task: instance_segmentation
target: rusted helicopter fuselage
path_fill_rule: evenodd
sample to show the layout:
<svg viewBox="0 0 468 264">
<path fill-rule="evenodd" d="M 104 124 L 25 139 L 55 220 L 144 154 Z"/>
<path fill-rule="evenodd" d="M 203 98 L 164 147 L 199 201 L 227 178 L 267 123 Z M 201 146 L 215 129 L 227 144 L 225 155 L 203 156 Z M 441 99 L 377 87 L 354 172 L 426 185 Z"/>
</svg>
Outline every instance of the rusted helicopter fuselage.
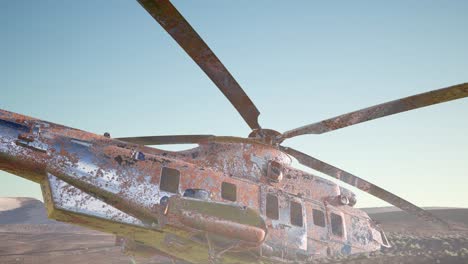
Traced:
<svg viewBox="0 0 468 264">
<path fill-rule="evenodd" d="M 306 260 L 318 257 L 341 254 L 345 255 L 376 250 L 388 244 L 383 233 L 373 223 L 366 213 L 353 207 L 356 200 L 354 194 L 332 182 L 291 167 L 291 158 L 273 146 L 251 139 L 226 137 L 200 143 L 198 147 L 185 151 L 173 152 L 132 144 L 87 132 L 0 110 L 0 169 L 40 183 L 50 218 L 115 234 L 124 238 L 126 249 L 132 252 L 165 254 L 196 263 L 204 263 L 218 250 L 217 259 L 224 263 L 251 263 L 261 259 L 264 263 L 286 260 Z"/>
</svg>

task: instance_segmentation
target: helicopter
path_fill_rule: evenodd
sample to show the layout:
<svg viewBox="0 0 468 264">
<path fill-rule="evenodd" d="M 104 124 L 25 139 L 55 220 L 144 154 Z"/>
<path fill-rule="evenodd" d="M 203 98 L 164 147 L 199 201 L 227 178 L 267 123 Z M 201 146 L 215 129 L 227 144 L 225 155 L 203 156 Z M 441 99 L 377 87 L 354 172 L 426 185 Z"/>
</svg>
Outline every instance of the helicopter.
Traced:
<svg viewBox="0 0 468 264">
<path fill-rule="evenodd" d="M 272 129 L 262 128 L 258 122 L 259 110 L 213 52 L 172 4 L 167 0 L 139 0 L 140 4 L 153 17 L 202 69 L 232 104 L 253 131 L 245 138 L 209 135 L 179 135 L 113 138 L 109 134 L 99 135 L 11 112 L 0 110 L 0 169 L 4 170 L 40 184 L 49 218 L 117 235 L 116 243 L 128 254 L 148 256 L 162 255 L 192 263 L 289 263 L 306 262 L 323 257 L 375 251 L 390 245 L 383 230 L 363 211 L 354 207 L 357 201 L 355 193 L 331 181 L 292 166 L 293 158 L 303 165 L 364 191 L 422 219 L 451 228 L 447 222 L 394 194 L 346 171 L 282 144 L 285 140 L 305 134 L 321 134 L 379 118 L 468 96 L 468 83 L 461 84 L 412 96 L 355 111 L 281 133 Z M 181 151 L 168 151 L 148 146 L 164 144 L 198 144 L 197 148 Z"/>
</svg>

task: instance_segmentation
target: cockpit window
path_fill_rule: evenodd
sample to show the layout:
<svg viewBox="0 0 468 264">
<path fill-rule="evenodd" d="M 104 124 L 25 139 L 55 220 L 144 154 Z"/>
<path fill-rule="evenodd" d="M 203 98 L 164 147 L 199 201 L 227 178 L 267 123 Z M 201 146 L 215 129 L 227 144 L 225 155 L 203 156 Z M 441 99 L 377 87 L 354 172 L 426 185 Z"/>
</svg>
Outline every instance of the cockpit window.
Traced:
<svg viewBox="0 0 468 264">
<path fill-rule="evenodd" d="M 170 168 L 164 167 L 163 167 L 161 172 L 160 189 L 160 190 L 169 192 L 174 193 L 178 193 L 180 176 L 180 172 L 178 170 Z"/>
<path fill-rule="evenodd" d="M 280 219 L 279 218 L 278 198 L 278 197 L 272 194 L 267 194 L 266 201 L 266 216 L 271 219 L 276 220 Z"/>
<path fill-rule="evenodd" d="M 313 219 L 314 225 L 322 227 L 325 227 L 325 216 L 323 211 L 315 209 L 313 209 Z"/>
<path fill-rule="evenodd" d="M 343 221 L 341 216 L 337 214 L 333 213 L 331 213 L 330 218 L 331 222 L 332 234 L 336 236 L 343 237 L 344 233 L 343 226 Z"/>
</svg>

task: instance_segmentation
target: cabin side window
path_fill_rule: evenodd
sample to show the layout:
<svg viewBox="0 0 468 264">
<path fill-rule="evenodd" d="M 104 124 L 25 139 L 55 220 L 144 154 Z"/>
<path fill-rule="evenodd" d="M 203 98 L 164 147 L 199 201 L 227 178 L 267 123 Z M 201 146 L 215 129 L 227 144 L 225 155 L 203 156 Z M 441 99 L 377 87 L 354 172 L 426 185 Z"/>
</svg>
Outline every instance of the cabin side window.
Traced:
<svg viewBox="0 0 468 264">
<path fill-rule="evenodd" d="M 292 201 L 290 203 L 290 216 L 291 224 L 297 226 L 302 227 L 303 225 L 302 204 Z"/>
<path fill-rule="evenodd" d="M 337 214 L 333 213 L 332 212 L 330 216 L 331 224 L 332 234 L 336 236 L 342 237 L 344 233 L 343 226 L 343 221 L 341 216 Z"/>
<path fill-rule="evenodd" d="M 178 193 L 179 187 L 180 176 L 180 172 L 178 170 L 170 168 L 164 167 L 163 166 L 161 173 L 160 186 L 160 190 L 169 192 L 174 193 Z"/>
<path fill-rule="evenodd" d="M 279 212 L 278 197 L 274 195 L 270 194 L 267 194 L 266 201 L 266 216 L 271 219 L 276 220 L 280 219 L 279 218 Z"/>
<path fill-rule="evenodd" d="M 314 225 L 322 227 L 325 227 L 325 216 L 323 211 L 315 209 L 313 209 L 313 219 Z"/>
<path fill-rule="evenodd" d="M 235 202 L 237 199 L 237 189 L 235 184 L 230 183 L 226 182 L 222 182 L 221 191 L 221 195 L 223 199 Z"/>
</svg>

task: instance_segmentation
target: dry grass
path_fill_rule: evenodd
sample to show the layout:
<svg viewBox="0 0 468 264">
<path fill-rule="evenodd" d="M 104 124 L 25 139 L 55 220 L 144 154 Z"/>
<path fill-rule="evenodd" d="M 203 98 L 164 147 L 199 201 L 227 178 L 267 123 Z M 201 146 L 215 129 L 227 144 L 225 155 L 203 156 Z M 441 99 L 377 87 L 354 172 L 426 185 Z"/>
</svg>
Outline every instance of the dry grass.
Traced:
<svg viewBox="0 0 468 264">
<path fill-rule="evenodd" d="M 393 248 L 386 248 L 380 251 L 370 253 L 355 255 L 348 257 L 341 257 L 329 258 L 315 261 L 314 263 L 321 263 L 372 264 L 388 264 L 392 263 L 411 264 L 434 263 L 445 263 L 464 264 L 468 263 L 468 233 L 441 235 L 425 236 L 404 234 L 400 233 L 392 233 L 387 235 Z"/>
</svg>

